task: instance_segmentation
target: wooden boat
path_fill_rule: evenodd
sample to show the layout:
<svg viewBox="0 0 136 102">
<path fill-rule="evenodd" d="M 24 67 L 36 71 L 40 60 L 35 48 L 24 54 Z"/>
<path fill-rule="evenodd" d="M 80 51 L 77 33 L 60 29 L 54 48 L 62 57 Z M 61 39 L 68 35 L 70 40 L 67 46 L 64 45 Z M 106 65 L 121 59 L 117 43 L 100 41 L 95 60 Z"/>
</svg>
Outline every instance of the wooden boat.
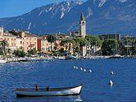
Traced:
<svg viewBox="0 0 136 102">
<path fill-rule="evenodd" d="M 76 95 L 80 95 L 82 87 L 83 87 L 82 83 L 81 85 L 73 87 L 58 88 L 34 88 L 20 89 L 16 89 L 15 92 L 17 97 L 34 97 L 49 96 L 63 96 Z"/>
</svg>

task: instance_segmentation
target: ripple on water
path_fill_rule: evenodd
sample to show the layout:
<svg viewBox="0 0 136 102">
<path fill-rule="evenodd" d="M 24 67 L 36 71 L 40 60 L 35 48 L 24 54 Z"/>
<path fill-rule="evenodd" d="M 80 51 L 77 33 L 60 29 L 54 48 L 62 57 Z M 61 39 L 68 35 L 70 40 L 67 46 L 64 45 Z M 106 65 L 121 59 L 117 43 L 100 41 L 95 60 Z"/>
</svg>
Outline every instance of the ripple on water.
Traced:
<svg viewBox="0 0 136 102">
<path fill-rule="evenodd" d="M 135 81 L 136 73 L 136 67 L 135 69 L 136 64 L 134 59 L 118 60 L 113 60 L 115 59 L 109 60 L 102 59 L 100 60 L 87 60 L 59 61 L 61 60 L 56 61 L 29 63 L 9 63 L 1 65 L 0 66 L 0 101 L 5 102 L 59 102 L 73 102 L 77 101 L 90 102 L 127 102 L 132 101 L 132 102 L 136 101 L 135 94 L 136 96 L 136 79 Z M 84 87 L 80 98 L 70 97 L 56 97 L 30 98 L 16 99 L 15 96 L 14 91 L 16 88 L 25 87 L 33 87 L 36 83 L 40 87 L 45 87 L 49 85 L 50 86 L 54 87 L 71 86 L 76 85 L 81 83 L 84 83 Z M 92 74 L 78 70 L 73 69 L 73 66 L 83 67 L 87 70 L 91 69 L 93 72 Z M 108 86 L 109 80 L 112 80 L 114 83 L 113 87 Z M 110 71 L 114 71 L 114 75 L 110 75 Z"/>
</svg>

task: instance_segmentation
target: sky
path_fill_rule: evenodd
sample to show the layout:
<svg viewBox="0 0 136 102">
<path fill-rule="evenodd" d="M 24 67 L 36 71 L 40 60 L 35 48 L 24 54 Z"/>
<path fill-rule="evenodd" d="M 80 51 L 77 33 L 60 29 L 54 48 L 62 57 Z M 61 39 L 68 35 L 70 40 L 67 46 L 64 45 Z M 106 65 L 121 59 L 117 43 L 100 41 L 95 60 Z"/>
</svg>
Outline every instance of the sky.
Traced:
<svg viewBox="0 0 136 102">
<path fill-rule="evenodd" d="M 49 4 L 55 2 L 60 2 L 65 0 L 0 0 L 0 18 L 9 17 L 17 16 L 28 12 L 37 7 L 38 7 Z"/>
</svg>

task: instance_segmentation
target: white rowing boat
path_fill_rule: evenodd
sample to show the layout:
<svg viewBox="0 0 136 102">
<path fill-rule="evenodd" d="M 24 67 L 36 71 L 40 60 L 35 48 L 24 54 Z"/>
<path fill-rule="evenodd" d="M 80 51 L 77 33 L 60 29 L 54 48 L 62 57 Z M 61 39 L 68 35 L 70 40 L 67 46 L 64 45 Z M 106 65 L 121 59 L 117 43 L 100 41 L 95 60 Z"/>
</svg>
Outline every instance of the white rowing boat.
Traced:
<svg viewBox="0 0 136 102">
<path fill-rule="evenodd" d="M 59 88 L 48 88 L 48 91 L 47 88 L 37 88 L 39 89 L 35 88 L 37 89 L 33 88 L 21 89 L 16 89 L 15 92 L 17 97 L 34 97 L 49 96 L 63 96 L 76 95 L 80 95 L 82 87 L 83 87 L 82 83 L 81 85 L 73 87 Z"/>
</svg>

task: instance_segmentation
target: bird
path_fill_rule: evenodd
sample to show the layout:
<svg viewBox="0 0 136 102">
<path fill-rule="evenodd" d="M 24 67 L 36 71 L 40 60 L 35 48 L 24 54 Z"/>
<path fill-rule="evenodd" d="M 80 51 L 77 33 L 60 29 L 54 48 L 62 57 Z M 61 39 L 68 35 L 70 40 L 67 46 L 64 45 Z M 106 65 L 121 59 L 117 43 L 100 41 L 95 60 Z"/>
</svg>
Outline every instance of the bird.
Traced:
<svg viewBox="0 0 136 102">
<path fill-rule="evenodd" d="M 110 80 L 109 85 L 112 86 L 113 86 L 113 82 L 114 81 Z"/>
</svg>

